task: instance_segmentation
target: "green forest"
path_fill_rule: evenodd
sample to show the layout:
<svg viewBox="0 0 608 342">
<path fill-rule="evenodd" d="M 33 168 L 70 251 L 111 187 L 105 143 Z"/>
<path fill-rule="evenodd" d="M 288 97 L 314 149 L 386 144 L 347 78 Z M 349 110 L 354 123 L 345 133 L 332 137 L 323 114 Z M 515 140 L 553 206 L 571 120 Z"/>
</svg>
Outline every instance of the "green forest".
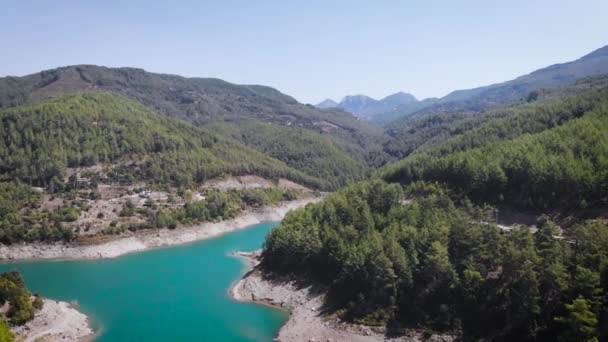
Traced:
<svg viewBox="0 0 608 342">
<path fill-rule="evenodd" d="M 257 129 L 261 125 L 272 125 L 282 128 L 296 128 L 307 133 L 322 144 L 331 141 L 344 156 L 373 167 L 381 165 L 384 161 L 382 130 L 357 119 L 345 111 L 332 109 L 320 110 L 310 105 L 303 104 L 271 87 L 256 85 L 240 85 L 213 78 L 188 78 L 175 75 L 159 74 L 135 68 L 110 68 L 92 65 L 76 65 L 49 70 L 22 77 L 0 77 L 0 110 L 40 102 L 50 98 L 76 92 L 89 92 L 93 89 L 120 95 L 142 104 L 159 115 L 188 122 L 198 127 L 235 125 L 249 136 L 264 139 L 263 132 Z M 298 151 L 299 147 L 291 141 L 283 141 L 284 145 Z M 219 135 L 232 133 L 221 130 L 213 132 Z M 255 149 L 257 145 L 236 139 Z"/>
<path fill-rule="evenodd" d="M 541 89 L 534 91 L 517 103 L 490 109 L 483 112 L 447 112 L 422 116 L 410 116 L 393 121 L 386 128 L 386 134 L 391 137 L 385 143 L 384 149 L 389 154 L 398 158 L 404 158 L 413 153 L 427 152 L 437 156 L 481 146 L 489 142 L 514 138 L 525 133 L 533 134 L 560 125 L 589 111 L 605 100 L 608 90 L 608 76 L 599 76 L 580 80 L 566 87 Z"/>
<path fill-rule="evenodd" d="M 214 131 L 221 132 L 267 155 L 284 162 L 288 165 L 307 174 L 315 175 L 331 184 L 331 188 L 337 188 L 353 181 L 362 179 L 367 169 L 365 161 L 357 160 L 346 153 L 335 143 L 330 139 L 319 134 L 301 128 L 283 127 L 275 125 L 243 120 L 233 124 L 214 124 L 209 127 Z"/>
<path fill-rule="evenodd" d="M 531 208 L 545 210 L 557 207 L 562 209 L 583 208 L 608 204 L 608 92 L 601 90 L 578 96 L 549 106 L 535 107 L 505 118 L 491 121 L 480 127 L 466 132 L 435 146 L 431 146 L 379 171 L 380 176 L 390 182 L 408 183 L 420 180 L 442 182 L 476 200 L 514 205 L 522 209 Z"/>
<path fill-rule="evenodd" d="M 325 189 L 331 189 L 348 179 L 359 177 L 362 171 L 355 165 L 328 180 L 325 171 L 311 166 L 305 173 L 288 166 L 284 163 L 236 142 L 178 120 L 164 118 L 148 110 L 142 105 L 127 99 L 107 93 L 82 93 L 64 96 L 38 104 L 8 109 L 0 113 L 0 177 L 7 181 L 18 180 L 31 185 L 46 187 L 63 183 L 66 168 L 108 163 L 116 169 L 116 177 L 131 181 L 139 180 L 175 186 L 189 186 L 223 174 L 254 174 L 273 179 L 283 177 L 305 185 Z"/>
<path fill-rule="evenodd" d="M 275 273 L 309 277 L 327 288 L 326 310 L 346 320 L 371 325 L 387 326 L 388 334 L 402 334 L 409 328 L 455 333 L 467 341 L 599 341 L 608 339 L 608 226 L 606 219 L 577 215 L 591 209 L 601 213 L 608 204 L 608 96 L 605 77 L 585 80 L 565 88 L 537 91 L 518 103 L 480 113 L 443 113 L 412 119 L 407 126 L 389 128 L 406 139 L 389 141 L 388 152 L 406 158 L 375 171 L 370 180 L 349 185 L 328 196 L 324 201 L 290 213 L 267 238 L 263 251 L 263 270 Z M 504 231 L 496 225 L 494 213 L 497 206 L 535 213 L 538 218 L 535 234 L 526 227 Z M 573 215 L 562 228 L 543 212 L 558 217 Z"/>
<path fill-rule="evenodd" d="M 504 234 L 493 224 L 482 223 L 487 217 L 487 211 L 467 200 L 455 203 L 446 189 L 435 183 L 413 183 L 405 187 L 378 180 L 352 184 L 329 196 L 322 202 L 288 214 L 280 226 L 268 235 L 263 252 L 263 266 L 275 272 L 310 276 L 328 287 L 327 305 L 329 310 L 348 320 L 371 325 L 386 325 L 394 334 L 410 327 L 422 327 L 432 331 L 451 331 L 462 335 L 464 340 L 523 341 L 592 341 L 608 333 L 608 326 L 599 323 L 608 313 L 607 283 L 608 279 L 608 225 L 603 221 L 588 220 L 573 227 L 567 239 L 557 239 L 557 226 L 545 216 L 538 221 L 538 233 L 533 234 L 526 228 Z"/>
</svg>

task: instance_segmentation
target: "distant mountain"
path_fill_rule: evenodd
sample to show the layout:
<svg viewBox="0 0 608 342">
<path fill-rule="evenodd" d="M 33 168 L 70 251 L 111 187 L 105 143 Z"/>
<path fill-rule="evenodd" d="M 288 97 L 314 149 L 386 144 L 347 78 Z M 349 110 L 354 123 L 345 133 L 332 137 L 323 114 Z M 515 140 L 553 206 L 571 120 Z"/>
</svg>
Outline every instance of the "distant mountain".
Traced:
<svg viewBox="0 0 608 342">
<path fill-rule="evenodd" d="M 560 64 L 555 64 L 509 81 L 481 87 L 454 91 L 442 98 L 430 98 L 420 101 L 410 94 L 401 92 L 391 95 L 379 100 L 363 95 L 346 96 L 337 106 L 359 117 L 376 124 L 385 125 L 392 121 L 407 120 L 410 116 L 417 117 L 427 114 L 435 114 L 445 112 L 479 112 L 493 107 L 515 102 L 527 96 L 533 91 L 539 89 L 567 85 L 579 79 L 597 75 L 608 74 L 608 45 L 590 53 L 574 61 Z M 327 100 L 316 106 L 320 108 L 325 108 L 330 104 L 335 107 L 336 102 Z"/>
<path fill-rule="evenodd" d="M 384 105 L 392 107 L 401 105 L 406 104 L 418 102 L 418 100 L 412 95 L 408 93 L 400 92 L 387 96 L 378 102 L 380 102 L 384 104 Z"/>
<path fill-rule="evenodd" d="M 325 100 L 317 104 L 316 107 L 322 109 L 332 108 L 336 108 L 340 105 L 336 102 L 330 99 L 325 99 Z"/>
<path fill-rule="evenodd" d="M 515 102 L 527 96 L 536 89 L 567 85 L 579 79 L 597 75 L 608 74 L 608 45 L 590 53 L 574 61 L 560 64 L 555 64 L 509 81 L 481 87 L 454 91 L 442 98 L 438 99 L 433 98 L 413 103 L 404 104 L 380 114 L 376 114 L 371 121 L 378 124 L 385 125 L 393 121 L 401 121 L 426 115 L 447 112 L 479 112 L 493 107 Z"/>
<path fill-rule="evenodd" d="M 402 106 L 415 106 L 419 102 L 413 95 L 403 92 L 399 92 L 378 100 L 365 95 L 352 95 L 346 96 L 338 103 L 332 100 L 328 99 L 316 105 L 319 108 L 329 108 L 336 107 L 341 108 L 359 117 L 373 122 L 375 121 L 375 117 L 383 113 L 393 111 Z"/>
<path fill-rule="evenodd" d="M 419 110 L 415 116 L 432 113 L 463 111 L 471 111 L 478 112 L 486 109 L 520 100 L 524 98 L 536 89 L 567 85 L 579 79 L 597 75 L 608 74 L 608 45 L 590 53 L 574 61 L 549 66 L 532 72 L 509 81 L 471 89 L 457 90 Z M 394 117 L 406 116 L 412 112 L 402 111 Z"/>
<path fill-rule="evenodd" d="M 455 101 L 472 100 L 482 107 L 496 103 L 505 103 L 516 99 L 535 89 L 547 87 L 551 87 L 568 84 L 578 79 L 590 76 L 601 74 L 608 73 L 608 45 L 586 55 L 574 61 L 565 63 L 552 65 L 548 67 L 537 70 L 531 73 L 517 78 L 513 80 L 488 86 L 464 90 L 454 91 L 440 100 L 443 103 Z"/>
<path fill-rule="evenodd" d="M 590 110 L 594 104 L 586 104 L 587 98 L 600 99 L 605 98 L 608 93 L 608 74 L 580 79 L 566 86 L 543 88 L 534 91 L 533 96 L 529 96 L 523 101 L 499 106 L 479 112 L 465 111 L 449 111 L 437 113 L 411 115 L 402 119 L 393 121 L 385 126 L 385 133 L 388 137 L 384 152 L 398 159 L 407 157 L 411 154 L 429 150 L 429 146 L 440 144 L 455 136 L 475 131 L 479 127 L 497 120 L 514 120 L 513 125 L 519 133 L 537 128 L 539 124 L 532 121 L 524 123 L 524 119 L 537 117 L 547 121 L 550 126 L 562 124 L 564 119 L 557 117 L 568 114 L 572 119 L 583 112 Z M 464 145 L 470 146 L 482 144 L 486 136 L 498 136 L 504 139 L 506 132 L 501 128 L 490 125 L 491 132 L 468 138 Z"/>
<path fill-rule="evenodd" d="M 390 110 L 377 114 L 369 121 L 378 125 L 383 126 L 391 122 L 392 121 L 419 111 L 423 109 L 431 106 L 437 103 L 439 99 L 435 98 L 429 98 L 419 101 L 411 102 L 399 105 L 395 107 Z"/>
<path fill-rule="evenodd" d="M 365 95 L 353 95 L 344 97 L 340 103 L 339 102 L 339 107 L 360 117 L 364 118 L 368 116 L 373 113 L 376 106 L 378 105 L 379 101 Z"/>
</svg>

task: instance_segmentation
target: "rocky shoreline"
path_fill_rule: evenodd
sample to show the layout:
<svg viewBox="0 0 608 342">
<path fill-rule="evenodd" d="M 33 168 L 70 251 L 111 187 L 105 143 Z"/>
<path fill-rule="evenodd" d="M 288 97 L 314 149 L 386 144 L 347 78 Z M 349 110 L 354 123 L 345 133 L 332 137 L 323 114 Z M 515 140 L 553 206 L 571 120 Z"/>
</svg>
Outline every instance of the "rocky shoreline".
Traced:
<svg viewBox="0 0 608 342">
<path fill-rule="evenodd" d="M 11 330 L 16 337 L 16 341 L 30 342 L 41 341 L 49 342 L 72 341 L 86 342 L 92 340 L 94 336 L 88 317 L 77 310 L 72 304 L 48 299 L 44 299 L 44 303 L 42 309 L 36 313 L 33 319 L 25 324 L 11 329 Z"/>
<path fill-rule="evenodd" d="M 229 289 L 230 296 L 237 301 L 253 302 L 288 310 L 290 314 L 288 321 L 281 327 L 275 339 L 276 341 L 287 342 L 314 341 L 341 341 L 362 342 L 395 341 L 416 342 L 420 341 L 441 342 L 451 342 L 455 340 L 454 336 L 435 334 L 429 337 L 423 336 L 422 332 L 413 330 L 403 336 L 392 338 L 387 337 L 383 328 L 377 328 L 343 322 L 337 318 L 324 316 L 324 289 L 312 284 L 306 284 L 289 278 L 279 278 L 263 273 L 257 266 L 259 262 L 259 251 L 254 253 L 237 252 L 233 255 L 243 258 L 248 272 Z"/>
<path fill-rule="evenodd" d="M 138 232 L 128 237 L 122 237 L 105 243 L 93 245 L 61 244 L 48 244 L 40 243 L 26 244 L 0 245 L 0 260 L 54 259 L 90 259 L 113 258 L 125 254 L 152 248 L 182 244 L 210 238 L 229 232 L 242 229 L 248 226 L 268 221 L 277 221 L 282 219 L 290 210 L 302 207 L 309 203 L 316 202 L 321 198 L 307 198 L 299 200 L 284 202 L 278 205 L 245 212 L 233 219 L 217 222 L 207 222 L 202 224 L 174 229 L 149 230 Z"/>
</svg>

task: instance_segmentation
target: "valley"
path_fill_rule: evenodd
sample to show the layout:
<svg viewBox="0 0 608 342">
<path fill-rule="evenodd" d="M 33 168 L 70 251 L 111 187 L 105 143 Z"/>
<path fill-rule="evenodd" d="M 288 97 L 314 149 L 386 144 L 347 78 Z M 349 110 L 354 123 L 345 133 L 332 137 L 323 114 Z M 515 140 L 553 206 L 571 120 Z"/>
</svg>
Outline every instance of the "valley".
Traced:
<svg viewBox="0 0 608 342">
<path fill-rule="evenodd" d="M 282 341 L 320 340 L 393 341 L 512 341 L 600 341 L 608 337 L 608 267 L 608 51 L 605 46 L 571 62 L 553 65 L 509 81 L 420 101 L 408 93 L 397 93 L 378 100 L 360 94 L 311 106 L 267 86 L 234 84 L 215 78 L 184 77 L 136 69 L 81 65 L 60 67 L 25 76 L 0 78 L 0 247 L 1 271 L 19 270 L 24 278 L 10 273 L 0 287 L 6 306 L 23 305 L 31 313 L 18 322 L 10 308 L 2 314 L 12 332 L 39 331 L 39 322 L 56 321 L 69 332 L 50 332 L 74 340 L 74 328 L 98 341 L 124 340 L 134 336 L 148 340 L 217 338 L 238 341 L 278 339 Z M 243 279 L 230 286 L 243 271 L 232 252 L 258 250 Z M 272 308 L 227 300 L 228 287 L 234 299 L 288 309 L 292 316 Z M 111 306 L 121 307 L 138 321 L 132 326 L 118 322 L 126 318 Z M 221 316 L 219 306 L 248 321 L 237 328 L 234 318 Z M 75 326 L 56 320 L 59 311 L 74 316 Z M 41 308 L 25 283 L 46 298 Z M 207 326 L 204 332 L 195 327 L 202 316 Z M 212 288 L 213 295 L 197 290 L 197 286 Z M 59 273 L 46 283 L 50 271 Z M 144 286 L 147 296 L 135 293 Z"/>
</svg>

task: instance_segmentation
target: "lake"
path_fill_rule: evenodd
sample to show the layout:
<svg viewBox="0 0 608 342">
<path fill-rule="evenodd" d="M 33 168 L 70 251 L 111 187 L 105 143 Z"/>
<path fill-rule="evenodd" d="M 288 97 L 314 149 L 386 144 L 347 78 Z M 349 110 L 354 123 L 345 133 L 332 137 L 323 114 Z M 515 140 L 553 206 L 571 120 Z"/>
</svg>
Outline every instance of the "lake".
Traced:
<svg viewBox="0 0 608 342">
<path fill-rule="evenodd" d="M 260 248 L 268 231 L 279 223 L 273 222 L 260 224 L 212 239 L 185 245 L 155 249 L 126 255 L 113 259 L 97 260 L 20 262 L 0 264 L 0 271 L 17 270 L 23 274 L 29 288 L 47 298 L 78 303 L 79 310 L 91 318 L 94 329 L 100 333 L 95 342 L 142 341 L 270 341 L 287 318 L 287 313 L 269 307 L 248 303 L 238 303 L 229 298 L 228 289 L 244 272 L 243 262 L 229 253 L 237 250 L 250 251 Z"/>
</svg>

